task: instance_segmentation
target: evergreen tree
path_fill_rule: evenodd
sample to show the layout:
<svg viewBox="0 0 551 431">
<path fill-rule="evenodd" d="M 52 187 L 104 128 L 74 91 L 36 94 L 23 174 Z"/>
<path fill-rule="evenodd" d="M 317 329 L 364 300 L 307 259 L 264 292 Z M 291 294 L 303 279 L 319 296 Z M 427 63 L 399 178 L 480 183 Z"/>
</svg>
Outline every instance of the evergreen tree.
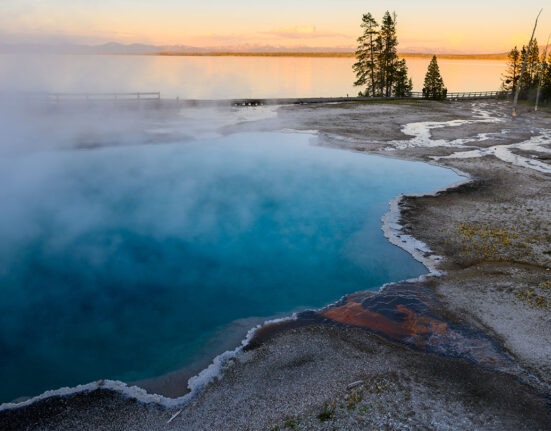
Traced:
<svg viewBox="0 0 551 431">
<path fill-rule="evenodd" d="M 502 79 L 502 89 L 515 92 L 518 85 L 520 87 L 520 91 L 519 95 L 521 99 L 525 99 L 535 100 L 538 87 L 540 83 L 540 70 L 541 72 L 541 89 L 539 102 L 542 104 L 551 103 L 551 66 L 548 59 L 551 58 L 551 52 L 541 54 L 536 38 L 529 47 L 523 46 L 520 52 L 516 47 L 511 50 L 508 55 L 508 65 L 507 70 Z M 520 83 L 520 73 L 524 59 L 527 52 L 528 52 L 526 68 Z"/>
<path fill-rule="evenodd" d="M 545 104 L 545 102 L 550 103 L 551 101 L 551 65 L 548 60 L 551 58 L 551 54 L 548 54 L 548 57 L 542 59 L 543 63 L 543 71 L 542 82 L 541 95 L 541 99 Z"/>
<path fill-rule="evenodd" d="M 397 97 L 406 97 L 410 96 L 413 88 L 413 84 L 411 79 L 408 79 L 408 69 L 405 60 L 399 60 L 397 63 L 397 68 L 394 80 L 393 94 Z"/>
<path fill-rule="evenodd" d="M 412 84 L 407 75 L 408 71 L 405 60 L 398 60 L 397 49 L 398 43 L 396 33 L 396 15 L 387 11 L 384 16 L 380 28 L 377 22 L 370 13 L 363 15 L 361 26 L 364 32 L 358 39 L 358 47 L 356 51 L 357 62 L 352 66 L 356 76 L 355 86 L 364 86 L 365 90 L 359 92 L 359 96 L 369 96 L 374 97 L 379 96 L 386 97 L 410 95 L 412 88 Z"/>
<path fill-rule="evenodd" d="M 529 73 L 530 75 L 531 86 L 537 86 L 539 76 L 540 64 L 541 66 L 540 59 L 540 53 L 538 43 L 535 37 L 529 51 L 528 62 Z"/>
<path fill-rule="evenodd" d="M 365 30 L 362 35 L 358 38 L 358 47 L 356 53 L 357 62 L 353 65 L 353 69 L 356 74 L 357 79 L 354 86 L 366 86 L 364 93 L 360 92 L 359 96 L 370 96 L 374 97 L 378 95 L 377 68 L 377 60 L 380 47 L 380 42 L 378 30 L 378 24 L 371 14 L 371 13 L 363 15 L 361 27 Z"/>
<path fill-rule="evenodd" d="M 439 68 L 437 61 L 437 57 L 434 55 L 428 67 L 427 73 L 424 80 L 423 97 L 429 99 L 441 100 L 445 99 L 447 94 L 447 90 L 444 86 L 444 83 L 440 73 Z"/>
<path fill-rule="evenodd" d="M 526 70 L 522 80 L 521 87 L 522 95 L 526 98 L 529 94 L 533 93 L 533 89 L 538 85 L 539 70 L 540 64 L 540 56 L 538 44 L 535 38 L 528 50 L 528 57 Z M 526 55 L 527 48 L 523 46 L 522 53 L 522 59 L 524 59 L 524 55 Z"/>
<path fill-rule="evenodd" d="M 521 54 L 516 46 L 508 53 L 508 62 L 507 69 L 505 73 L 502 78 L 502 89 L 506 91 L 511 91 L 513 94 L 516 90 L 517 83 L 519 78 L 522 65 L 522 61 Z"/>
<path fill-rule="evenodd" d="M 516 88 L 520 84 L 520 99 L 535 99 L 540 78 L 540 69 L 542 72 L 542 81 L 540 97 L 540 102 L 544 104 L 551 102 L 551 66 L 548 61 L 551 56 L 550 52 L 546 59 L 541 55 L 537 41 L 534 39 L 530 47 L 523 46 L 520 51 L 515 47 L 508 53 L 508 65 L 507 70 L 502 79 L 502 89 L 515 92 Z M 524 59 L 528 50 L 527 66 L 521 82 L 520 81 L 520 73 Z"/>
<path fill-rule="evenodd" d="M 397 48 L 398 44 L 396 33 L 396 14 L 391 15 L 387 10 L 384 16 L 381 24 L 380 37 L 381 50 L 379 54 L 380 74 L 380 83 L 381 93 L 386 97 L 391 97 L 393 86 L 398 66 Z"/>
</svg>

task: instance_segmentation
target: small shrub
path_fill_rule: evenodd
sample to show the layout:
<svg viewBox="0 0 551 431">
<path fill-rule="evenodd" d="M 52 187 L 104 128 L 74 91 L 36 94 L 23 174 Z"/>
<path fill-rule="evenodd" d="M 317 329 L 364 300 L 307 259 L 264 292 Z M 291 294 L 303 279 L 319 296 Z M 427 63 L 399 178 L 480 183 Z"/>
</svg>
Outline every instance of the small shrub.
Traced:
<svg viewBox="0 0 551 431">
<path fill-rule="evenodd" d="M 334 402 L 330 407 L 326 402 L 322 411 L 318 416 L 318 419 L 322 422 L 324 422 L 332 419 L 334 415 L 334 409 L 335 411 Z"/>
</svg>

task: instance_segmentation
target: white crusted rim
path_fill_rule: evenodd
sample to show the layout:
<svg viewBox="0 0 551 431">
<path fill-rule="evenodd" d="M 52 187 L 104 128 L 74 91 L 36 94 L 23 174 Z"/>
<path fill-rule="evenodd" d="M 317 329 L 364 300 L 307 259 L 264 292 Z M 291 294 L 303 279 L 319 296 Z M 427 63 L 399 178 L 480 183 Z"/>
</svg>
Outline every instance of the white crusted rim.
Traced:
<svg viewBox="0 0 551 431">
<path fill-rule="evenodd" d="M 401 215 L 400 204 L 405 198 L 412 197 L 420 197 L 435 196 L 439 193 L 448 191 L 473 181 L 472 177 L 468 174 L 457 169 L 441 165 L 432 161 L 427 163 L 451 170 L 465 179 L 444 187 L 440 188 L 428 193 L 419 194 L 399 195 L 389 203 L 390 211 L 381 218 L 383 224 L 381 228 L 386 238 L 393 244 L 401 248 L 410 254 L 415 259 L 424 265 L 429 271 L 429 273 L 406 281 L 421 281 L 425 280 L 427 276 L 440 276 L 445 275 L 445 271 L 439 270 L 438 266 L 445 258 L 434 253 L 427 244 L 403 232 L 403 226 L 401 223 Z M 390 283 L 383 286 L 382 289 L 386 287 Z"/>
<path fill-rule="evenodd" d="M 42 400 L 57 396 L 61 397 L 73 395 L 80 393 L 90 392 L 99 389 L 107 389 L 147 404 L 155 403 L 167 408 L 184 407 L 197 396 L 210 383 L 217 379 L 221 378 L 223 372 L 229 361 L 238 355 L 254 336 L 257 330 L 266 325 L 280 322 L 296 320 L 298 314 L 294 313 L 287 317 L 269 320 L 250 329 L 245 337 L 242 341 L 240 346 L 231 351 L 227 351 L 215 357 L 210 365 L 195 376 L 191 377 L 188 381 L 188 386 L 190 392 L 178 398 L 171 398 L 156 394 L 150 394 L 144 389 L 137 386 L 130 386 L 122 381 L 112 380 L 102 380 L 72 387 L 65 387 L 54 390 L 49 390 L 37 396 L 21 402 L 13 402 L 5 403 L 0 405 L 0 411 L 14 409 L 28 406 Z"/>
</svg>

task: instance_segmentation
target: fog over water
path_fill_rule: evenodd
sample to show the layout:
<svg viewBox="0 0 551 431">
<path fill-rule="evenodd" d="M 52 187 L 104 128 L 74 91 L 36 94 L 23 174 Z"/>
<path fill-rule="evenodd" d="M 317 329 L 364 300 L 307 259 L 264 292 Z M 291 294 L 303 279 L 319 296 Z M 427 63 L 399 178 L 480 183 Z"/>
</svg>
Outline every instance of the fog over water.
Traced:
<svg viewBox="0 0 551 431">
<path fill-rule="evenodd" d="M 28 87 L 36 76 L 36 90 L 53 92 L 52 82 L 40 81 L 44 70 L 31 70 L 8 88 L 3 73 L 2 90 L 11 94 L 0 102 L 0 203 L 0 377 L 0 402 L 38 394 L 45 390 L 107 378 L 131 381 L 155 377 L 196 362 L 209 343 L 236 320 L 284 314 L 303 307 L 321 307 L 351 292 L 377 288 L 386 282 L 417 276 L 426 270 L 406 253 L 383 238 L 380 219 L 396 194 L 426 192 L 454 182 L 459 178 L 451 171 L 424 164 L 374 157 L 318 146 L 315 135 L 288 133 L 245 133 L 222 136 L 218 127 L 275 114 L 269 109 L 154 109 L 141 105 L 87 104 L 43 105 L 18 98 L 13 89 Z M 86 88 L 107 90 L 105 82 L 134 82 L 90 71 Z M 67 74 L 63 87 L 75 90 L 83 78 Z"/>
</svg>

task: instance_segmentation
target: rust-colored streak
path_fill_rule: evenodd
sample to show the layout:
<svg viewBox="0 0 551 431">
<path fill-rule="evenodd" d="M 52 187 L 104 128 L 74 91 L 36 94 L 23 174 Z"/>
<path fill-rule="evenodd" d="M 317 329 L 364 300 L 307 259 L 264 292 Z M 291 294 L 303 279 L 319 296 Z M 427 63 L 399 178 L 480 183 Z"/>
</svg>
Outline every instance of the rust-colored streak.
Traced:
<svg viewBox="0 0 551 431">
<path fill-rule="evenodd" d="M 410 329 L 413 333 L 428 334 L 434 334 L 443 335 L 449 333 L 449 327 L 448 323 L 429 316 L 416 314 L 414 311 L 403 305 L 397 305 L 396 310 L 405 315 Z"/>
<path fill-rule="evenodd" d="M 340 324 L 364 329 L 394 342 L 402 343 L 412 348 L 458 358 L 463 358 L 505 372 L 518 373 L 518 366 L 500 350 L 493 340 L 480 331 L 458 325 L 440 315 L 438 305 L 431 290 L 420 284 L 401 283 L 388 286 L 380 292 L 362 292 L 353 294 L 341 299 L 338 303 L 320 311 L 306 311 L 298 314 L 296 319 L 268 325 L 258 330 L 245 348 L 247 350 L 255 349 L 282 331 L 311 325 L 328 324 Z"/>
<path fill-rule="evenodd" d="M 365 328 L 382 334 L 392 339 L 411 342 L 415 339 L 414 343 L 420 347 L 426 344 L 430 335 L 435 334 L 443 335 L 449 333 L 449 328 L 447 323 L 429 316 L 419 315 L 409 308 L 403 305 L 396 306 L 396 310 L 404 317 L 400 320 L 394 320 L 380 313 L 372 311 L 363 307 L 362 304 L 355 302 L 349 302 L 341 306 L 328 309 L 320 313 L 321 317 L 343 324 Z"/>
<path fill-rule="evenodd" d="M 331 320 L 339 323 L 367 328 L 377 332 L 383 333 L 392 338 L 400 339 L 416 335 L 409 327 L 409 321 L 399 322 L 394 321 L 379 313 L 364 309 L 361 304 L 355 303 L 349 303 L 340 307 L 327 310 L 321 314 L 322 316 Z"/>
</svg>

